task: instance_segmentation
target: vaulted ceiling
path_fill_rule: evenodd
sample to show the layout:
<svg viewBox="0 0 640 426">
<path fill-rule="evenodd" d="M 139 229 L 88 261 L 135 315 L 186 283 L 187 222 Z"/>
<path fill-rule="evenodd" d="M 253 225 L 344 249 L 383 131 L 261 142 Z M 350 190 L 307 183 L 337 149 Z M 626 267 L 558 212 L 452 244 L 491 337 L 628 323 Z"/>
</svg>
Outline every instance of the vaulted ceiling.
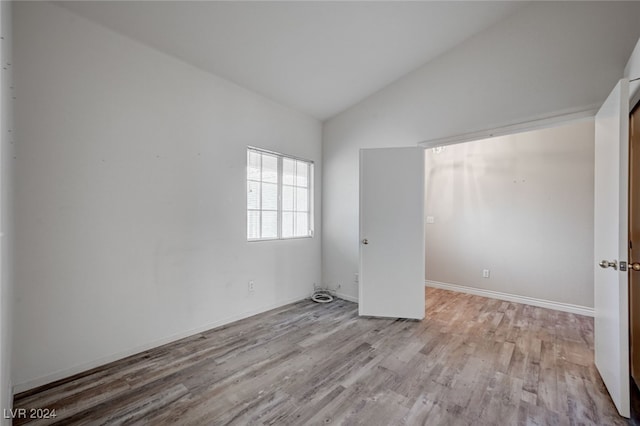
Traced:
<svg viewBox="0 0 640 426">
<path fill-rule="evenodd" d="M 310 1 L 293 2 L 143 1 L 71 1 L 57 3 L 81 16 L 267 97 L 322 120 L 335 115 L 499 21 L 524 6 L 525 2 L 442 1 L 411 2 L 395 1 L 360 2 Z"/>
</svg>

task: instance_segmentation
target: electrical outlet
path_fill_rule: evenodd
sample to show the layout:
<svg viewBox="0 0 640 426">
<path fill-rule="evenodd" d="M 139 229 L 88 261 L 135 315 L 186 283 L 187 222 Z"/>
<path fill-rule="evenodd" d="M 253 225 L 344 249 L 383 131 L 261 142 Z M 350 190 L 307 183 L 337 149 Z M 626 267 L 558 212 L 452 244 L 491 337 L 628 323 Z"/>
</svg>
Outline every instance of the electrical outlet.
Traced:
<svg viewBox="0 0 640 426">
<path fill-rule="evenodd" d="M 255 282 L 252 280 L 251 279 L 248 283 L 248 291 L 250 292 L 254 292 L 255 290 Z"/>
<path fill-rule="evenodd" d="M 359 273 L 355 273 L 354 281 L 355 283 L 359 283 Z"/>
<path fill-rule="evenodd" d="M 490 270 L 488 269 L 483 269 L 482 273 L 482 277 L 485 278 L 489 278 L 490 276 Z"/>
</svg>

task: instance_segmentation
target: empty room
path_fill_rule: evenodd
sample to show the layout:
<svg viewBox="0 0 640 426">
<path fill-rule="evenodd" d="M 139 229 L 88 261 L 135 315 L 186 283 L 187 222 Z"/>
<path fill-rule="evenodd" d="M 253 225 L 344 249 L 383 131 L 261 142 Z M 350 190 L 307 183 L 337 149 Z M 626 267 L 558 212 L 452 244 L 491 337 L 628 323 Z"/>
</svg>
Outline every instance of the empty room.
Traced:
<svg viewBox="0 0 640 426">
<path fill-rule="evenodd" d="M 364 425 L 627 424 L 639 418 L 640 343 L 640 253 L 633 253 L 635 233 L 640 231 L 640 111 L 640 2 L 328 1 L 1 1 L 0 239 L 0 388 L 1 424 L 123 424 L 246 425 L 360 424 Z"/>
</svg>

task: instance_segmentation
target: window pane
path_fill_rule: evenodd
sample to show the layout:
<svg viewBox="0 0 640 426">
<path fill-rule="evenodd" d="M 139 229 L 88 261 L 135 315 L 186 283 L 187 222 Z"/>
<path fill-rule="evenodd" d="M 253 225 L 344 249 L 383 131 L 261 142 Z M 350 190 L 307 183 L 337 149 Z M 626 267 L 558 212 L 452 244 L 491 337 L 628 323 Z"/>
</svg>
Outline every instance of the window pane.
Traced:
<svg viewBox="0 0 640 426">
<path fill-rule="evenodd" d="M 310 211 L 310 199 L 313 195 L 311 189 L 311 175 L 313 171 L 312 163 L 258 150 L 247 149 L 247 238 L 251 240 L 304 237 L 310 236 L 310 219 L 313 215 Z"/>
<path fill-rule="evenodd" d="M 259 201 L 260 203 L 260 182 L 247 181 L 247 209 L 260 209 Z"/>
<path fill-rule="evenodd" d="M 296 213 L 295 236 L 309 236 L 308 219 L 308 213 Z"/>
<path fill-rule="evenodd" d="M 283 186 L 282 191 L 283 191 L 282 196 L 282 211 L 294 211 L 294 187 L 288 186 Z"/>
<path fill-rule="evenodd" d="M 261 177 L 260 172 L 260 160 L 261 154 L 253 151 L 248 151 L 247 166 L 247 178 L 253 180 L 260 180 Z"/>
<path fill-rule="evenodd" d="M 277 238 L 277 212 L 273 211 L 274 212 L 268 211 L 262 211 L 262 227 L 261 238 Z"/>
<path fill-rule="evenodd" d="M 270 182 L 277 183 L 278 171 L 278 164 L 277 157 L 265 154 L 262 154 L 262 182 Z"/>
<path fill-rule="evenodd" d="M 277 210 L 277 184 L 267 183 L 262 183 L 262 209 L 267 210 Z"/>
<path fill-rule="evenodd" d="M 260 237 L 259 231 L 260 231 L 259 217 L 260 213 L 259 211 L 247 211 L 247 239 L 255 239 Z"/>
<path fill-rule="evenodd" d="M 307 200 L 308 189 L 306 188 L 296 188 L 296 210 L 301 212 L 305 212 L 308 211 L 308 198 Z"/>
<path fill-rule="evenodd" d="M 282 212 L 282 238 L 289 238 L 294 236 L 294 213 L 288 212 Z"/>
<path fill-rule="evenodd" d="M 297 175 L 296 185 L 298 186 L 307 187 L 308 185 L 308 164 L 304 162 L 298 161 L 297 162 L 297 171 L 296 175 Z"/>
<path fill-rule="evenodd" d="M 283 184 L 288 185 L 293 185 L 295 184 L 294 180 L 295 176 L 295 160 L 290 159 L 286 158 L 283 158 Z"/>
</svg>

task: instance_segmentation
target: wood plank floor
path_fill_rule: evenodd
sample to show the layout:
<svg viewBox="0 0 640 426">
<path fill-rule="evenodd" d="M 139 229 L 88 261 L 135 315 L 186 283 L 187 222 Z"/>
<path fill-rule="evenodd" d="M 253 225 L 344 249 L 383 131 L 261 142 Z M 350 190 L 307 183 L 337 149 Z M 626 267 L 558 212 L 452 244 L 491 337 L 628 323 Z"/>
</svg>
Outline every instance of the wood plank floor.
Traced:
<svg viewBox="0 0 640 426">
<path fill-rule="evenodd" d="M 277 425 L 336 424 L 353 425 L 615 425 L 628 423 L 618 415 L 593 364 L 593 322 L 591 318 L 535 307 L 435 289 L 427 289 L 427 319 L 418 321 L 358 318 L 356 304 L 340 300 L 324 305 L 303 301 L 169 344 L 81 374 L 42 389 L 16 395 L 15 408 L 55 408 L 59 424 L 243 425 L 252 424 Z M 29 424 L 52 424 L 52 420 L 37 420 Z M 15 425 L 26 421 L 17 419 Z"/>
</svg>

